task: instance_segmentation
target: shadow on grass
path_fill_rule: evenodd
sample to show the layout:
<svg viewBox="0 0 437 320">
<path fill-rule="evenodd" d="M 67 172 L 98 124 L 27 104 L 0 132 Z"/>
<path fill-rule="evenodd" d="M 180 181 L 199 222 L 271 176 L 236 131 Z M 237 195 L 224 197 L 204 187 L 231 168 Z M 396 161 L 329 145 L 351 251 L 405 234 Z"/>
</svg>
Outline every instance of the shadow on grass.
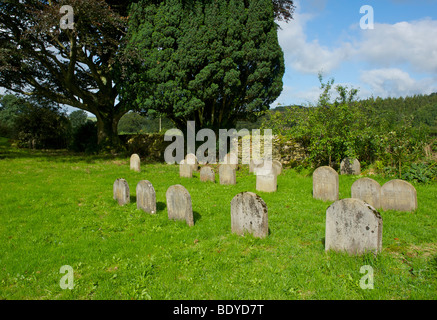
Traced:
<svg viewBox="0 0 437 320">
<path fill-rule="evenodd" d="M 202 216 L 197 211 L 193 211 L 193 219 L 195 224 L 200 220 Z"/>
<path fill-rule="evenodd" d="M 163 202 L 157 202 L 156 205 L 157 212 L 162 211 L 164 211 L 165 207 L 166 209 L 166 204 Z"/>
</svg>

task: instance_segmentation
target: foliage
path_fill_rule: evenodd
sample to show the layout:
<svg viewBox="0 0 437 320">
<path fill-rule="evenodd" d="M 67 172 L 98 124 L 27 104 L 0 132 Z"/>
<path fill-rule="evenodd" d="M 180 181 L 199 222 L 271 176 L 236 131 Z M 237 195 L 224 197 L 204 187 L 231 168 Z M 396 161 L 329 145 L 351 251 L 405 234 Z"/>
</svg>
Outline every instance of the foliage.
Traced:
<svg viewBox="0 0 437 320">
<path fill-rule="evenodd" d="M 411 181 L 415 181 L 419 183 L 429 183 L 437 180 L 437 162 L 433 161 L 435 162 L 429 163 L 412 163 L 409 167 L 404 169 L 404 173 L 402 175 L 402 179 Z"/>
<path fill-rule="evenodd" d="M 90 120 L 85 121 L 87 122 L 81 124 L 74 129 L 71 135 L 71 141 L 70 139 L 69 149 L 78 152 L 84 152 L 90 154 L 98 152 L 97 129 L 96 123 Z"/>
<path fill-rule="evenodd" d="M 73 131 L 86 123 L 87 121 L 88 116 L 86 112 L 82 110 L 75 110 L 69 114 L 69 120 L 70 120 Z"/>
<path fill-rule="evenodd" d="M 150 133 L 154 133 L 162 131 L 166 132 L 165 131 L 174 127 L 173 123 L 165 117 L 161 117 L 155 118 L 151 116 L 143 116 L 138 113 L 134 112 L 129 112 L 122 117 L 118 125 L 118 130 L 119 134 L 127 134 Z"/>
<path fill-rule="evenodd" d="M 220 1 L 191 1 L 172 0 L 157 2 L 143 0 L 133 7 L 130 25 L 128 52 L 138 53 L 140 59 L 130 71 L 123 95 L 136 97 L 135 105 L 138 110 L 153 116 L 164 115 L 174 122 L 179 129 L 186 130 L 186 121 L 194 120 L 198 128 L 211 128 L 215 130 L 235 127 L 237 120 L 255 120 L 258 113 L 267 109 L 281 92 L 284 69 L 283 53 L 277 39 L 277 25 L 274 20 L 274 12 L 272 1 L 262 0 L 238 1 L 234 0 Z"/>
<path fill-rule="evenodd" d="M 27 103 L 24 99 L 21 99 L 12 94 L 8 94 L 0 97 L 0 136 L 13 138 L 17 138 L 17 133 L 15 129 L 15 122 L 18 116 L 23 110 L 26 107 Z"/>
</svg>

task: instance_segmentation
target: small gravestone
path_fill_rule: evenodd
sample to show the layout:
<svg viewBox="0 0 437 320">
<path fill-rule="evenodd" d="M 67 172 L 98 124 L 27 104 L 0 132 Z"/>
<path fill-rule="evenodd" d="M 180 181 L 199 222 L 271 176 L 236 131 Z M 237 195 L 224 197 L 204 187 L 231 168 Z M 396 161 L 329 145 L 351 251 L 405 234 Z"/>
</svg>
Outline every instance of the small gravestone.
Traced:
<svg viewBox="0 0 437 320">
<path fill-rule="evenodd" d="M 234 169 L 237 169 L 238 165 L 238 157 L 236 154 L 232 153 L 227 153 L 222 162 L 222 164 L 227 165 L 228 165 Z"/>
<path fill-rule="evenodd" d="M 186 163 L 192 166 L 192 170 L 195 171 L 199 170 L 198 169 L 198 163 L 197 158 L 194 154 L 190 153 L 186 155 L 185 159 L 185 163 Z"/>
<path fill-rule="evenodd" d="M 140 172 L 141 171 L 140 166 L 140 158 L 138 154 L 132 154 L 130 158 L 130 169 L 136 171 L 136 172 Z"/>
<path fill-rule="evenodd" d="M 116 180 L 113 185 L 113 200 L 117 200 L 118 204 L 122 206 L 130 202 L 130 191 L 129 186 L 126 180 L 124 179 L 116 179 Z"/>
<path fill-rule="evenodd" d="M 265 238 L 268 234 L 268 212 L 266 203 L 257 194 L 250 192 L 243 192 L 236 195 L 231 202 L 231 228 L 232 232 L 243 236 L 245 232 L 251 233 L 254 237 Z"/>
<path fill-rule="evenodd" d="M 189 193 L 186 188 L 181 185 L 173 185 L 168 188 L 166 194 L 168 217 L 171 220 L 185 220 L 189 226 L 193 226 L 194 222 L 192 206 L 191 197 Z"/>
<path fill-rule="evenodd" d="M 406 181 L 398 179 L 394 179 L 385 183 L 381 188 L 381 208 L 384 210 L 411 211 L 416 210 L 418 205 L 417 202 L 417 194 L 416 190 L 413 185 L 412 185 Z"/>
<path fill-rule="evenodd" d="M 186 164 L 186 160 L 182 160 L 179 165 L 179 169 L 180 177 L 182 177 L 191 178 L 193 174 L 193 166 L 187 163 Z"/>
<path fill-rule="evenodd" d="M 274 172 L 276 175 L 280 175 L 282 172 L 282 163 L 280 161 L 276 160 L 272 160 L 272 165 Z"/>
<path fill-rule="evenodd" d="M 155 214 L 156 212 L 156 195 L 155 190 L 153 186 L 149 181 L 145 180 L 141 180 L 137 185 L 136 188 L 136 192 L 137 208 L 142 210 L 146 212 L 146 213 Z"/>
<path fill-rule="evenodd" d="M 381 208 L 381 188 L 380 184 L 376 181 L 370 178 L 364 177 L 366 178 L 361 178 L 357 180 L 352 184 L 351 189 L 351 198 L 355 198 L 360 199 L 371 205 L 373 207 L 378 209 Z"/>
<path fill-rule="evenodd" d="M 340 166 L 340 174 L 343 175 L 359 175 L 361 174 L 361 170 L 360 163 L 357 159 L 348 157 L 342 160 Z"/>
<path fill-rule="evenodd" d="M 327 166 L 323 166 L 316 169 L 313 174 L 313 198 L 328 201 L 334 201 L 338 200 L 339 196 L 339 179 L 338 174 L 335 170 Z"/>
<path fill-rule="evenodd" d="M 200 181 L 206 182 L 207 181 L 215 182 L 215 174 L 214 169 L 208 166 L 203 166 L 200 171 Z"/>
<path fill-rule="evenodd" d="M 277 176 L 275 172 L 274 168 L 272 168 L 266 172 L 258 172 L 256 175 L 256 189 L 257 191 L 268 192 L 276 192 L 277 190 Z"/>
<path fill-rule="evenodd" d="M 232 165 L 225 164 L 221 164 L 219 168 L 219 178 L 220 184 L 225 185 L 235 185 L 236 183 L 236 171 Z"/>
<path fill-rule="evenodd" d="M 382 227 L 383 225 L 381 216 L 377 210 L 362 200 L 349 198 L 336 201 L 326 210 L 325 250 L 344 251 L 354 255 L 358 255 L 370 252 L 377 253 L 381 251 L 382 245 Z"/>
</svg>

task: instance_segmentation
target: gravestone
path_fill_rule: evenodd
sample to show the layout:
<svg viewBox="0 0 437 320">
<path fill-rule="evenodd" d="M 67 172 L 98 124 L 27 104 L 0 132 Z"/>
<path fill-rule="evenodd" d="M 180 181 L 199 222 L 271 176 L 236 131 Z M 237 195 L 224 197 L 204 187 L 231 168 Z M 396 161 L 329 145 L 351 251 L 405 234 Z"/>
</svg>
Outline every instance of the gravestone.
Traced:
<svg viewBox="0 0 437 320">
<path fill-rule="evenodd" d="M 280 161 L 276 160 L 272 160 L 272 164 L 274 171 L 276 175 L 280 175 L 282 172 L 282 163 Z"/>
<path fill-rule="evenodd" d="M 381 194 L 381 188 L 380 184 L 376 181 L 370 178 L 364 177 L 366 178 L 361 178 L 357 180 L 352 184 L 351 189 L 351 198 L 355 198 L 360 199 L 371 205 L 373 207 L 378 209 L 381 208 L 381 200 L 380 202 Z"/>
<path fill-rule="evenodd" d="M 141 171 L 140 166 L 140 158 L 138 154 L 132 154 L 130 158 L 130 169 L 136 171 L 136 172 L 140 172 Z"/>
<path fill-rule="evenodd" d="M 335 170 L 327 166 L 323 166 L 316 169 L 313 174 L 313 198 L 328 201 L 334 201 L 338 200 L 339 196 L 339 179 L 338 174 Z"/>
<path fill-rule="evenodd" d="M 179 165 L 179 169 L 180 177 L 182 177 L 191 178 L 193 174 L 193 166 L 187 163 L 186 164 L 186 160 L 182 160 Z"/>
<path fill-rule="evenodd" d="M 411 211 L 416 210 L 418 205 L 417 202 L 417 194 L 416 190 L 413 185 L 412 185 L 406 181 L 398 179 L 394 179 L 385 183 L 381 188 L 381 208 L 384 210 Z"/>
<path fill-rule="evenodd" d="M 168 215 L 169 220 L 185 220 L 188 225 L 193 227 L 194 221 L 192 207 L 191 197 L 189 193 L 186 188 L 181 185 L 174 185 L 167 188 L 166 196 Z"/>
<path fill-rule="evenodd" d="M 122 206 L 130 202 L 130 191 L 129 186 L 126 180 L 124 179 L 116 179 L 113 185 L 113 200 L 117 200 L 118 204 Z"/>
<path fill-rule="evenodd" d="M 267 206 L 261 197 L 254 193 L 250 192 L 243 192 L 236 195 L 231 202 L 231 228 L 232 232 L 243 236 L 245 232 L 251 233 L 254 237 L 263 238 L 268 235 L 268 213 Z"/>
<path fill-rule="evenodd" d="M 233 169 L 237 169 L 238 165 L 238 157 L 236 154 L 232 153 L 227 153 L 223 159 L 222 164 L 231 166 Z"/>
<path fill-rule="evenodd" d="M 192 170 L 195 171 L 199 170 L 198 169 L 198 163 L 197 158 L 194 154 L 190 153 L 186 155 L 185 159 L 185 163 L 186 163 L 192 166 Z"/>
<path fill-rule="evenodd" d="M 136 188 L 136 192 L 137 208 L 142 210 L 146 212 L 146 213 L 155 214 L 156 212 L 156 195 L 155 190 L 153 186 L 149 181 L 145 180 L 141 180 L 137 185 Z"/>
<path fill-rule="evenodd" d="M 276 192 L 277 190 L 277 176 L 273 167 L 272 169 L 267 172 L 260 172 L 256 174 L 256 189 L 257 191 L 268 192 Z"/>
<path fill-rule="evenodd" d="M 255 172 L 257 167 L 263 166 L 264 162 L 262 159 L 250 159 L 249 167 L 249 171 L 250 173 Z"/>
<path fill-rule="evenodd" d="M 361 200 L 349 198 L 336 201 L 326 210 L 325 250 L 344 251 L 354 255 L 359 255 L 368 252 L 372 252 L 375 254 L 381 251 L 382 245 L 382 218 L 378 211 L 373 207 Z"/>
<path fill-rule="evenodd" d="M 345 175 L 359 175 L 361 174 L 361 170 L 360 163 L 357 159 L 348 157 L 342 160 L 340 166 L 340 174 Z"/>
<path fill-rule="evenodd" d="M 206 182 L 207 181 L 215 182 L 215 174 L 214 169 L 208 166 L 203 166 L 200 171 L 200 181 Z"/>
<path fill-rule="evenodd" d="M 223 164 L 219 166 L 219 178 L 220 184 L 225 185 L 235 185 L 236 183 L 236 171 L 232 165 L 227 164 Z"/>
</svg>

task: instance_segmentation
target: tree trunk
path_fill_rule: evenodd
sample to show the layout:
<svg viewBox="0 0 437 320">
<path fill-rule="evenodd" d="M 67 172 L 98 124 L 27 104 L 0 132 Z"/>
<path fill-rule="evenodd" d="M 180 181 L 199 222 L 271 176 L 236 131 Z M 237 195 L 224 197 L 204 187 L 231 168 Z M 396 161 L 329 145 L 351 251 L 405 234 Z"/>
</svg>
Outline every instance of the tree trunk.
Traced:
<svg viewBox="0 0 437 320">
<path fill-rule="evenodd" d="M 121 141 L 118 135 L 118 125 L 119 121 L 123 114 L 101 113 L 96 113 L 97 123 L 97 137 L 99 149 L 101 151 L 118 151 L 122 149 Z"/>
</svg>

